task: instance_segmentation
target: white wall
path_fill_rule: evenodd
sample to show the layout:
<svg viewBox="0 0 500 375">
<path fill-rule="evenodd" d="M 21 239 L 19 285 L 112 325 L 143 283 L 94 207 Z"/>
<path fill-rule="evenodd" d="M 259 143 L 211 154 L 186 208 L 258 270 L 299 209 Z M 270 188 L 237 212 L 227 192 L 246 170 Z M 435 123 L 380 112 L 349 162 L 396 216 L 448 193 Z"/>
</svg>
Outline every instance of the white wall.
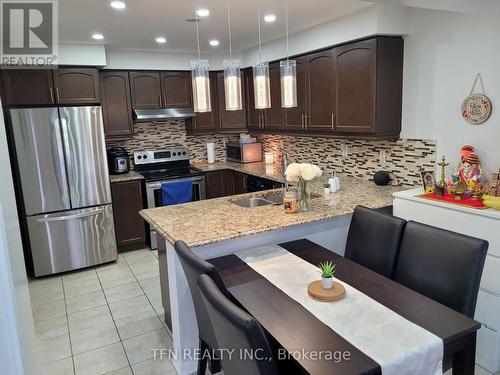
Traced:
<svg viewBox="0 0 500 375">
<path fill-rule="evenodd" d="M 292 33 L 289 38 L 289 51 L 290 55 L 294 55 L 329 46 L 347 41 L 372 35 L 377 33 L 377 5 L 373 5 L 356 12 L 313 27 L 309 29 L 296 33 Z M 286 56 L 286 38 L 281 38 L 262 45 L 262 61 L 270 61 L 280 59 Z M 246 50 L 242 54 L 243 66 L 251 66 L 257 64 L 258 60 L 258 48 L 257 47 Z M 293 21 L 290 26 L 293 31 Z"/>
<path fill-rule="evenodd" d="M 500 50 L 497 45 L 500 38 L 500 24 L 496 15 L 478 15 L 474 17 L 459 13 L 411 9 L 409 20 L 409 35 L 405 37 L 404 83 L 402 137 L 436 139 L 439 159 L 444 153 L 454 166 L 458 160 L 458 149 L 465 144 L 475 145 L 485 169 L 489 172 L 500 169 L 500 127 L 498 109 L 500 105 Z M 492 117 L 485 123 L 478 126 L 468 125 L 462 118 L 460 112 L 461 103 L 470 91 L 475 76 L 479 71 L 482 75 L 486 92 L 493 104 Z"/>
<path fill-rule="evenodd" d="M 96 66 L 106 66 L 106 54 L 104 45 L 78 44 L 61 43 L 59 46 L 59 54 L 58 65 Z"/>
<path fill-rule="evenodd" d="M 136 69 L 140 70 L 144 69 L 151 70 L 190 70 L 190 60 L 198 59 L 197 53 L 183 53 L 147 51 L 141 51 L 119 50 L 107 49 L 106 54 L 107 63 L 105 69 Z M 218 70 L 222 69 L 222 60 L 228 58 L 226 55 L 212 55 L 202 54 L 201 58 L 209 60 L 210 70 Z M 233 58 L 240 58 L 239 54 L 234 54 Z"/>
<path fill-rule="evenodd" d="M 0 180 L 0 367 L 0 373 L 12 375 L 34 375 L 38 374 L 34 329 L 26 275 L 22 245 L 12 178 L 4 123 L 2 114 L 0 110 L 0 158 L 2 162 L 2 176 Z"/>
</svg>

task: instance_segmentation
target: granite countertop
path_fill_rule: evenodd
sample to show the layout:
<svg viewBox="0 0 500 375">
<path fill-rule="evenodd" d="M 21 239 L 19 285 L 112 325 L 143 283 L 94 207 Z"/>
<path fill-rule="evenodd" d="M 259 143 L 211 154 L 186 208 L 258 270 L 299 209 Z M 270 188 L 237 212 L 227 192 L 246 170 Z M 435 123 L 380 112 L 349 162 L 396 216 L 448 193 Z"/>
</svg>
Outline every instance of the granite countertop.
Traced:
<svg viewBox="0 0 500 375">
<path fill-rule="evenodd" d="M 182 240 L 192 247 L 201 246 L 245 236 L 317 221 L 329 219 L 351 213 L 358 204 L 373 208 L 377 208 L 392 205 L 392 197 L 393 193 L 403 188 L 392 186 L 377 187 L 372 181 L 347 177 L 341 178 L 341 191 L 325 196 L 323 192 L 323 187 L 326 177 L 322 177 L 310 185 L 315 196 L 311 201 L 310 211 L 306 213 L 285 214 L 282 205 L 270 205 L 250 208 L 240 207 L 230 202 L 232 201 L 254 196 L 263 196 L 282 191 L 280 189 L 232 196 L 143 210 L 139 212 L 146 221 L 152 225 L 171 245 L 177 240 Z M 231 164 L 222 163 L 209 166 L 210 170 L 225 169 L 233 169 Z M 247 166 L 243 165 L 235 170 L 250 173 Z"/>
<path fill-rule="evenodd" d="M 278 182 L 283 182 L 281 167 L 279 164 L 266 165 L 264 162 L 259 162 L 243 164 L 234 162 L 218 162 L 210 164 L 206 162 L 202 162 L 192 161 L 191 166 L 204 172 L 228 169 L 271 180 Z"/>
<path fill-rule="evenodd" d="M 110 183 L 123 182 L 135 180 L 140 180 L 145 178 L 140 174 L 139 173 L 132 170 L 127 173 L 123 174 L 116 174 L 114 175 L 110 174 Z"/>
</svg>

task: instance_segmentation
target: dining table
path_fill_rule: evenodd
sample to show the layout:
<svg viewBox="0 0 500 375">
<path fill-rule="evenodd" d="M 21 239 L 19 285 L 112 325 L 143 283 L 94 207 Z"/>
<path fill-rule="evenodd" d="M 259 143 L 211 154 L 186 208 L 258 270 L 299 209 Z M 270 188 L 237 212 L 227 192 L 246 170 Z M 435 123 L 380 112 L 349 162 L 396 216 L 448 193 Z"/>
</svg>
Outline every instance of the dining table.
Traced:
<svg viewBox="0 0 500 375">
<path fill-rule="evenodd" d="M 382 374 L 381 365 L 330 327 L 326 325 L 308 310 L 251 267 L 237 255 L 233 254 L 207 260 L 219 270 L 234 302 L 254 317 L 260 324 L 272 342 L 288 353 L 318 353 L 332 351 L 336 353 L 349 353 L 348 358 L 337 360 L 324 356 L 292 355 L 291 358 L 303 374 L 321 375 Z M 315 265 L 325 261 L 332 261 L 336 266 L 335 279 L 354 288 L 405 319 L 431 333 L 443 341 L 443 363 L 453 365 L 453 375 L 473 375 L 475 366 L 476 334 L 480 326 L 478 322 L 398 283 L 374 272 L 309 240 L 303 239 L 279 244 L 280 247 L 309 263 Z M 287 277 L 294 278 L 294 269 L 288 269 Z M 343 303 L 341 300 L 329 304 Z"/>
</svg>

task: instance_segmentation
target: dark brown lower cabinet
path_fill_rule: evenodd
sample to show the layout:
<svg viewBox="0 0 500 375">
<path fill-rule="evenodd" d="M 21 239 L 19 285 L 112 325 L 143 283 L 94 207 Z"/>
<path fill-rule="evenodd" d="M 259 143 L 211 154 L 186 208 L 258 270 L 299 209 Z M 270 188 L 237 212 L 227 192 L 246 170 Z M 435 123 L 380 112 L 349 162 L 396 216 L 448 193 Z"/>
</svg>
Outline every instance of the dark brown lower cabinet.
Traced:
<svg viewBox="0 0 500 375">
<path fill-rule="evenodd" d="M 206 199 L 216 198 L 224 196 L 225 185 L 225 170 L 220 170 L 218 171 L 212 171 L 206 173 Z"/>
<path fill-rule="evenodd" d="M 206 195 L 207 199 L 215 198 L 232 195 L 242 194 L 248 192 L 247 183 L 247 175 L 243 173 L 233 171 L 233 170 L 225 169 L 227 170 L 212 171 L 206 173 Z"/>
<path fill-rule="evenodd" d="M 144 219 L 139 215 L 139 211 L 144 208 L 144 202 L 143 185 L 142 180 L 132 180 L 134 181 L 116 182 L 111 184 L 111 189 L 113 205 L 115 229 L 118 251 L 124 251 L 142 248 L 146 246 L 146 225 Z"/>
<path fill-rule="evenodd" d="M 247 182 L 247 178 L 248 176 L 246 174 L 237 172 L 233 172 L 233 193 L 234 195 L 247 193 L 248 191 Z"/>
</svg>

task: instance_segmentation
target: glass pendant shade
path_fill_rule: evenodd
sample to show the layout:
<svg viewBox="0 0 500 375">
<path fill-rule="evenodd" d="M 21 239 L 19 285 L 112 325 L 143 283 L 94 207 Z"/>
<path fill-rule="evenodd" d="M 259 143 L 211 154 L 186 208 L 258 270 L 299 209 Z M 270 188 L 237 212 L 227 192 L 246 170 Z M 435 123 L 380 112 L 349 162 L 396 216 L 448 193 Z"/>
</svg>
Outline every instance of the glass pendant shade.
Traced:
<svg viewBox="0 0 500 375">
<path fill-rule="evenodd" d="M 281 100 L 283 108 L 291 108 L 297 106 L 297 97 L 296 74 L 296 60 L 285 60 L 280 62 L 281 88 Z"/>
<path fill-rule="evenodd" d="M 193 96 L 194 112 L 211 112 L 210 84 L 209 79 L 209 69 L 208 60 L 192 60 L 191 63 L 192 85 Z"/>
<path fill-rule="evenodd" d="M 242 110 L 241 76 L 240 63 L 238 59 L 229 59 L 223 61 L 224 73 L 225 104 L 227 111 L 231 111 Z"/>
<path fill-rule="evenodd" d="M 253 67 L 254 93 L 254 100 L 256 109 L 263 109 L 271 107 L 270 86 L 269 67 L 268 63 L 261 63 Z"/>
</svg>

